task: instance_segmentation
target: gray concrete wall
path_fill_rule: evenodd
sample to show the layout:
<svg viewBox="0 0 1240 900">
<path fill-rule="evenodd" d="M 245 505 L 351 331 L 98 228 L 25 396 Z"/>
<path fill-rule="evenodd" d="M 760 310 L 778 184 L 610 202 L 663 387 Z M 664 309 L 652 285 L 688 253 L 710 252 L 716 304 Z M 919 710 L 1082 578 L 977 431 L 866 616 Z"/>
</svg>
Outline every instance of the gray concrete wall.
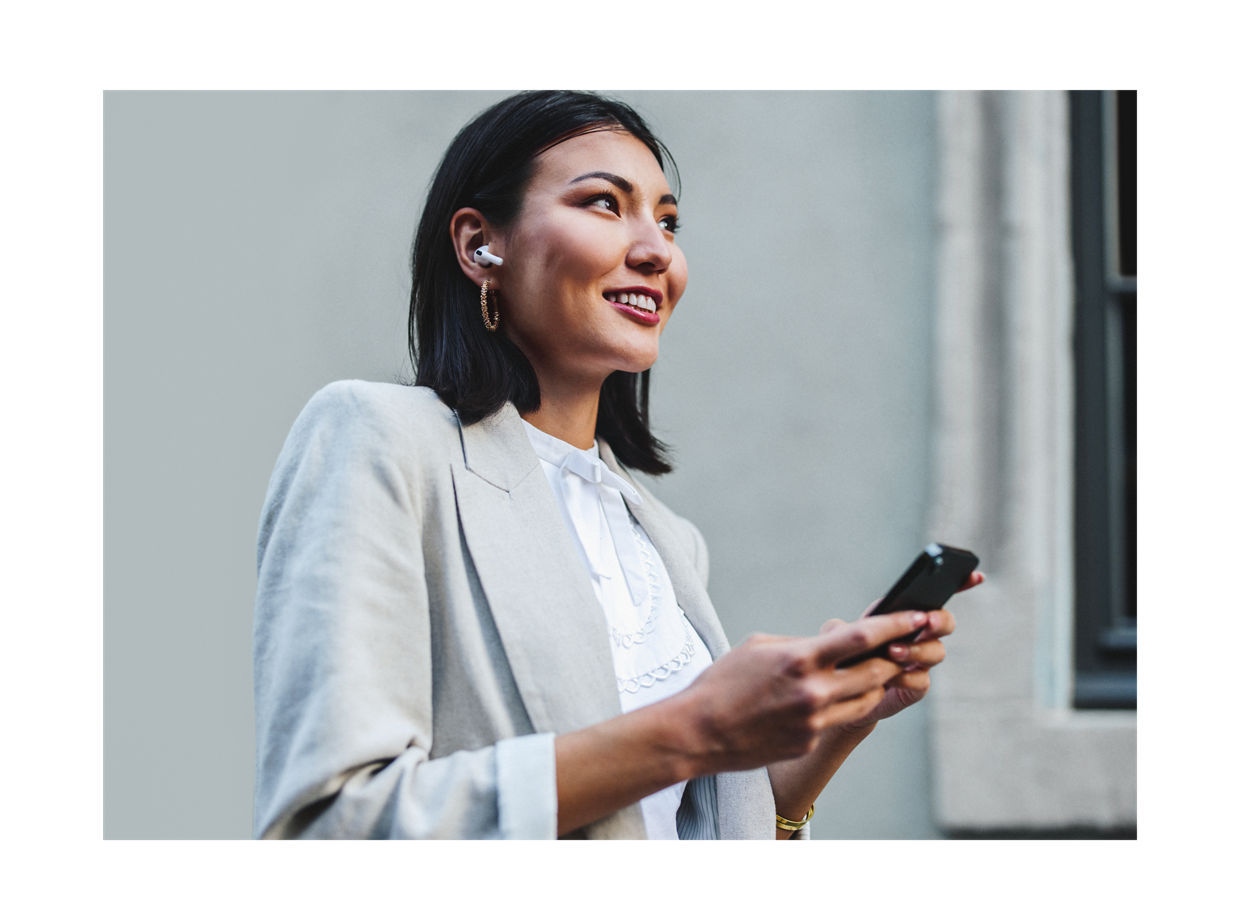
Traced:
<svg viewBox="0 0 1240 900">
<path fill-rule="evenodd" d="M 316 388 L 339 377 L 389 381 L 410 374 L 404 346 L 408 248 L 425 188 L 447 142 L 465 120 L 504 93 L 111 93 L 105 96 L 105 461 L 105 836 L 113 838 L 235 838 L 249 836 L 253 761 L 250 646 L 256 520 L 274 458 L 296 413 Z M 690 286 L 666 334 L 654 381 L 655 428 L 675 447 L 678 470 L 655 485 L 666 501 L 699 524 L 712 545 L 712 596 L 734 642 L 751 632 L 812 633 L 828 616 L 852 617 L 887 587 L 926 538 L 935 279 L 935 101 L 931 93 L 618 93 L 645 113 L 681 164 L 682 244 L 690 262 Z M 925 710 L 913 709 L 878 729 L 818 802 L 816 837 L 933 838 Z"/>
</svg>

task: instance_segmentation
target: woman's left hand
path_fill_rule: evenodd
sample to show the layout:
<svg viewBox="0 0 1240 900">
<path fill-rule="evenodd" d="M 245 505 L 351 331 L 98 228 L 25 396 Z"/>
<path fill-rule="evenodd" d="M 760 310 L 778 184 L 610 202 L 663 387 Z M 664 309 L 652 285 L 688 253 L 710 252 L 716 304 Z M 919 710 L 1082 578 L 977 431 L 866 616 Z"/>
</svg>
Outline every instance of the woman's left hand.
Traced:
<svg viewBox="0 0 1240 900">
<path fill-rule="evenodd" d="M 955 630 L 955 616 L 945 608 L 928 613 L 930 620 L 914 642 L 891 644 L 887 657 L 904 666 L 903 671 L 887 683 L 884 697 L 868 716 L 841 727 L 849 731 L 866 731 L 879 721 L 899 712 L 924 698 L 930 689 L 930 669 L 941 662 L 947 654 L 942 639 Z M 968 590 L 982 583 L 985 576 L 975 572 L 960 591 Z M 831 620 L 822 627 L 823 633 L 842 624 L 842 620 Z"/>
</svg>

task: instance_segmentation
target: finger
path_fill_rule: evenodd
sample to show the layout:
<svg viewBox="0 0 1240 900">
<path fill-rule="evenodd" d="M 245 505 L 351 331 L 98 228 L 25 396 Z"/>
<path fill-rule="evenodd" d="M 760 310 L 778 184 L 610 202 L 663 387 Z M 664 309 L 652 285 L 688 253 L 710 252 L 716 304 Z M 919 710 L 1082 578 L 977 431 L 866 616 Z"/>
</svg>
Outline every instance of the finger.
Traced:
<svg viewBox="0 0 1240 900">
<path fill-rule="evenodd" d="M 831 670 L 829 675 L 823 675 L 831 679 L 830 702 L 854 698 L 886 684 L 901 673 L 904 664 L 878 656 L 848 668 Z"/>
<path fill-rule="evenodd" d="M 965 584 L 956 592 L 962 592 L 978 586 L 985 581 L 985 577 L 983 573 L 974 571 L 969 577 Z"/>
<path fill-rule="evenodd" d="M 848 668 L 829 668 L 821 669 L 809 676 L 804 685 L 806 692 L 802 699 L 808 702 L 814 715 L 842 703 L 847 703 L 884 686 L 902 673 L 900 664 L 881 657 L 875 657 Z"/>
<path fill-rule="evenodd" d="M 886 688 L 895 689 L 914 693 L 923 696 L 929 692 L 931 681 L 930 673 L 925 670 L 905 671 L 887 683 Z"/>
<path fill-rule="evenodd" d="M 814 656 L 819 667 L 825 667 L 857 655 L 920 629 L 928 622 L 928 615 L 921 611 L 908 611 L 886 615 L 865 617 L 855 622 L 836 628 L 814 639 L 816 643 Z"/>
<path fill-rule="evenodd" d="M 847 624 L 843 619 L 833 618 L 824 623 L 821 627 L 819 634 L 825 634 L 837 628 Z"/>
<path fill-rule="evenodd" d="M 907 671 L 911 667 L 926 669 L 939 664 L 946 658 L 946 649 L 942 642 L 936 639 L 912 644 L 894 644 L 889 648 L 888 657 L 904 666 Z"/>
<path fill-rule="evenodd" d="M 928 624 L 919 637 L 918 641 L 930 640 L 946 636 L 954 632 L 956 624 L 955 615 L 946 609 L 933 610 L 928 615 Z"/>
<path fill-rule="evenodd" d="M 818 730 L 859 720 L 870 714 L 882 700 L 886 690 L 881 686 L 852 698 L 826 707 L 810 719 L 812 727 Z"/>
<path fill-rule="evenodd" d="M 887 651 L 887 657 L 907 667 L 910 654 L 910 645 L 906 643 L 895 643 L 888 646 Z"/>
</svg>

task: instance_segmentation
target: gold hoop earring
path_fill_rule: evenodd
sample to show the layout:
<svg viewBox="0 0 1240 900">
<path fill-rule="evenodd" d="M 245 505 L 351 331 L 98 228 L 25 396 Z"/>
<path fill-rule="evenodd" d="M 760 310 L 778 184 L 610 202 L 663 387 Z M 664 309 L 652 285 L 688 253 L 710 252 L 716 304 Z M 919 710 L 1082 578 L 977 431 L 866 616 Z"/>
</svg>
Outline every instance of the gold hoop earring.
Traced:
<svg viewBox="0 0 1240 900">
<path fill-rule="evenodd" d="M 498 327 L 500 317 L 497 303 L 494 313 L 494 318 L 492 319 L 488 311 L 487 299 L 489 283 L 489 280 L 483 280 L 481 287 L 481 301 L 480 301 L 483 324 L 487 331 L 492 333 L 496 331 Z"/>
</svg>

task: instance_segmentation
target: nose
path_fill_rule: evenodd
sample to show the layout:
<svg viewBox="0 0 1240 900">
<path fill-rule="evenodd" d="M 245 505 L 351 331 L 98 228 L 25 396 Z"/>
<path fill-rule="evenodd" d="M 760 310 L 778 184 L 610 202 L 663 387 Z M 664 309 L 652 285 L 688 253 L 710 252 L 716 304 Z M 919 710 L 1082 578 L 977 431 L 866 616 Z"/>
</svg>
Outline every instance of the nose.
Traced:
<svg viewBox="0 0 1240 900">
<path fill-rule="evenodd" d="M 670 266 L 673 258 L 671 242 L 666 232 L 653 217 L 635 222 L 634 229 L 626 261 L 630 267 L 646 272 L 662 273 Z"/>
</svg>

